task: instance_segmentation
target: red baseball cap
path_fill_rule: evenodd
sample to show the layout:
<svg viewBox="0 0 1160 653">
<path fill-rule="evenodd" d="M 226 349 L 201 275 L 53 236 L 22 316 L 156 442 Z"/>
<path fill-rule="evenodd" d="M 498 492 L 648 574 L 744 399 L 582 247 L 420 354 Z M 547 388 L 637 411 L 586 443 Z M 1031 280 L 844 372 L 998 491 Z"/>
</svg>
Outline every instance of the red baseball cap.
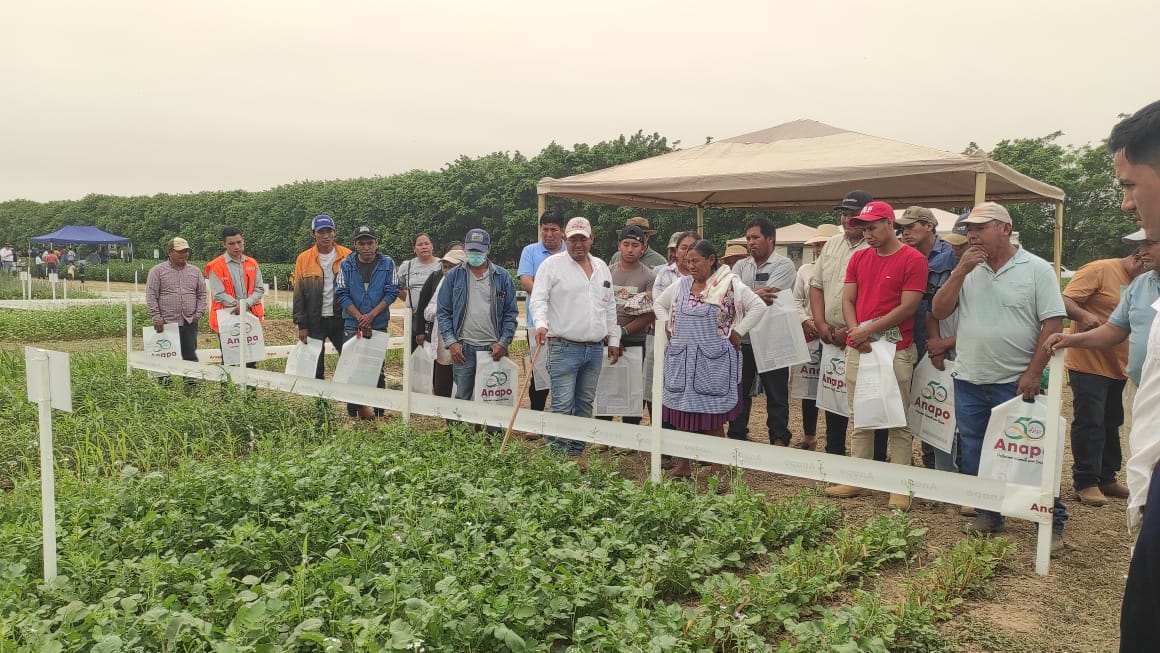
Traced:
<svg viewBox="0 0 1160 653">
<path fill-rule="evenodd" d="M 893 207 L 886 202 L 878 201 L 873 201 L 866 204 L 861 211 L 859 215 L 851 219 L 851 223 L 858 224 L 871 223 L 882 219 L 893 221 L 895 217 Z"/>
</svg>

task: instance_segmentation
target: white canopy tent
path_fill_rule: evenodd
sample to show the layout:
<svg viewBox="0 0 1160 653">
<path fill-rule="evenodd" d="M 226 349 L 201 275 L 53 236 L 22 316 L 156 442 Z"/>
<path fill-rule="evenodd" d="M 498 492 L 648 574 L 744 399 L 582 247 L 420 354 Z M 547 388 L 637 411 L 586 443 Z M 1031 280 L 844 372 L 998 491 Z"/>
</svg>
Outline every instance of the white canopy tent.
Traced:
<svg viewBox="0 0 1160 653">
<path fill-rule="evenodd" d="M 853 132 L 810 120 L 797 120 L 764 130 L 609 168 L 560 179 L 543 178 L 537 186 L 541 214 L 546 208 L 546 196 L 644 208 L 697 208 L 698 230 L 703 233 L 703 211 L 707 208 L 755 208 L 789 210 L 831 210 L 850 190 L 861 189 L 900 208 L 912 205 L 945 208 L 970 205 L 986 200 L 1008 203 L 1048 202 L 1055 205 L 1055 256 L 1057 268 L 1061 251 L 1063 191 L 980 155 L 962 155 Z"/>
</svg>

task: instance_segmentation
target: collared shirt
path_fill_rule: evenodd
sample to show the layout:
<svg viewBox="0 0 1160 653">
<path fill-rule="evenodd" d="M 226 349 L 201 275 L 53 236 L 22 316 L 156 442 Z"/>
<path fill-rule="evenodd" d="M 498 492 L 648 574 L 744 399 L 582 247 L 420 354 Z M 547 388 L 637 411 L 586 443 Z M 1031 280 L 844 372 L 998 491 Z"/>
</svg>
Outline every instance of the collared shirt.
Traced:
<svg viewBox="0 0 1160 653">
<path fill-rule="evenodd" d="M 1129 331 L 1128 346 L 1127 375 L 1138 387 L 1141 382 L 1141 374 L 1148 348 L 1149 336 L 1156 313 L 1152 306 L 1160 297 L 1160 272 L 1153 271 L 1137 276 L 1122 293 L 1120 302 L 1107 320 L 1114 325 Z"/>
<path fill-rule="evenodd" d="M 469 268 L 465 268 L 465 276 L 467 287 L 467 300 L 459 339 L 469 345 L 478 346 L 488 346 L 498 341 L 498 335 L 492 315 L 495 296 L 493 277 L 489 266 L 480 277 Z"/>
<path fill-rule="evenodd" d="M 215 274 L 208 274 L 208 288 L 215 301 L 225 307 L 233 307 L 237 302 L 234 297 L 245 297 L 245 304 L 251 307 L 261 302 L 265 292 L 265 288 L 260 267 L 257 268 L 254 283 L 254 291 L 252 295 L 246 296 L 244 267 L 243 268 L 244 258 L 239 261 L 227 255 L 224 258 L 227 264 L 230 278 L 234 287 L 234 296 L 227 294 L 223 283 Z"/>
<path fill-rule="evenodd" d="M 660 295 L 670 285 L 678 280 L 683 276 L 677 266 L 676 262 L 656 266 L 652 269 L 655 275 L 652 291 L 654 299 Z"/>
<path fill-rule="evenodd" d="M 957 311 L 960 319 L 956 349 L 956 373 L 962 380 L 976 384 L 994 384 L 1015 381 L 1025 372 L 1034 355 L 1043 320 L 1067 315 L 1053 269 L 1046 261 L 1019 247 L 1011 259 L 997 272 L 983 262 L 966 275 L 958 299 Z"/>
<path fill-rule="evenodd" d="M 563 243 L 557 252 L 550 252 L 540 240 L 526 246 L 522 251 L 517 271 L 517 282 L 519 277 L 526 276 L 535 277 L 541 264 L 551 256 L 564 251 Z M 531 310 L 526 310 L 526 326 L 530 331 L 533 327 Z"/>
<path fill-rule="evenodd" d="M 792 261 L 786 257 L 773 252 L 761 266 L 757 264 L 753 256 L 748 257 L 737 262 L 732 269 L 742 283 L 751 289 L 771 287 L 784 291 L 792 292 L 796 276 L 796 270 Z M 742 340 L 746 343 L 750 342 L 749 336 L 745 335 Z"/>
<path fill-rule="evenodd" d="M 593 273 L 589 278 L 581 267 L 566 251 L 551 256 L 540 265 L 529 303 L 529 311 L 536 329 L 547 328 L 548 336 L 581 342 L 596 342 L 608 338 L 608 346 L 619 346 L 620 334 L 616 321 L 616 308 L 613 294 L 611 274 L 607 265 L 600 259 L 589 254 L 588 258 Z"/>
<path fill-rule="evenodd" d="M 846 272 L 850 259 L 855 252 L 868 247 L 864 239 L 852 244 L 846 238 L 844 233 L 839 233 L 827 241 L 815 262 L 814 275 L 810 285 L 822 291 L 824 299 L 824 314 L 827 323 L 834 327 L 846 327 L 842 306 L 843 291 L 846 278 Z"/>
<path fill-rule="evenodd" d="M 1153 319 L 1147 342 L 1147 352 L 1133 408 L 1132 427 L 1129 437 L 1130 457 L 1126 466 L 1126 476 L 1129 493 L 1127 512 L 1129 528 L 1138 523 L 1147 498 L 1154 468 L 1160 460 L 1160 313 Z M 1152 304 L 1153 311 L 1160 309 L 1160 300 Z"/>
<path fill-rule="evenodd" d="M 949 243 L 945 241 L 936 235 L 934 245 L 928 257 L 928 272 L 926 288 L 914 317 L 914 342 L 916 346 L 918 359 L 922 358 L 926 351 L 926 345 L 928 337 L 926 326 L 926 317 L 929 312 L 933 297 L 950 276 L 957 264 L 957 260 Z"/>
<path fill-rule="evenodd" d="M 200 270 L 195 266 L 187 264 L 179 268 L 175 267 L 167 260 L 150 269 L 146 283 L 146 302 L 149 309 L 151 320 L 179 324 L 197 322 L 206 311 L 206 285 Z"/>
</svg>

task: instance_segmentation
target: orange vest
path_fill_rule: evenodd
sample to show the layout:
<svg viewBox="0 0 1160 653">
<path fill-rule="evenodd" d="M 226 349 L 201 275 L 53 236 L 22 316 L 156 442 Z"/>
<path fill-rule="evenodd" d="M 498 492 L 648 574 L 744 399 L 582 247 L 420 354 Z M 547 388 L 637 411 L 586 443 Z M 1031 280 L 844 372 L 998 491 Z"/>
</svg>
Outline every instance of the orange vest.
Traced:
<svg viewBox="0 0 1160 653">
<path fill-rule="evenodd" d="M 236 298 L 234 287 L 224 253 L 206 264 L 205 271 L 207 275 L 214 274 L 223 284 L 226 294 Z M 246 255 L 243 263 L 244 283 L 247 296 L 253 293 L 258 269 L 258 264 L 256 260 Z M 209 315 L 209 325 L 214 332 L 219 331 L 218 324 L 217 311 L 226 307 L 211 297 L 211 305 Z M 250 312 L 261 320 L 264 315 L 263 306 L 260 302 L 251 307 Z"/>
</svg>

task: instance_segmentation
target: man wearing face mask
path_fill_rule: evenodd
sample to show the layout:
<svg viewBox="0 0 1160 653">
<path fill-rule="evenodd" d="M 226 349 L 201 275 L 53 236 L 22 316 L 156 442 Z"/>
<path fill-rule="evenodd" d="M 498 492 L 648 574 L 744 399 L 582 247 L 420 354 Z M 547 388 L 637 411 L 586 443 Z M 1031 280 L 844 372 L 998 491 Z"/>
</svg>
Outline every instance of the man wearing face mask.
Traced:
<svg viewBox="0 0 1160 653">
<path fill-rule="evenodd" d="M 466 262 L 447 271 L 437 298 L 437 321 L 444 346 L 451 356 L 456 387 L 455 399 L 473 399 L 477 352 L 484 351 L 497 361 L 507 355 L 509 346 L 514 336 L 518 314 L 513 280 L 506 270 L 488 261 L 487 256 L 490 246 L 490 235 L 482 229 L 471 229 L 465 238 Z"/>
</svg>

